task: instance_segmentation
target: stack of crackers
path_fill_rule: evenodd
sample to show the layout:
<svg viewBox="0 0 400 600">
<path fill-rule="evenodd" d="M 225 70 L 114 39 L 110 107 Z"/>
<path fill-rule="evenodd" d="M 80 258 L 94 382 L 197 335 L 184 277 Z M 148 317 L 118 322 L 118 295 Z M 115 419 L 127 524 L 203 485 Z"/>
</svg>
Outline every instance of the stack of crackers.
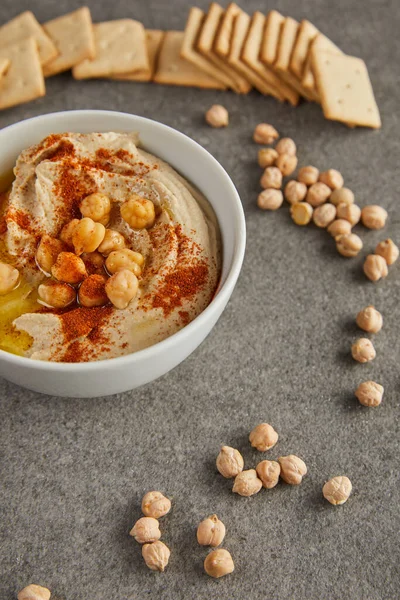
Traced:
<svg viewBox="0 0 400 600">
<path fill-rule="evenodd" d="M 89 8 L 85 7 L 40 25 L 31 12 L 25 12 L 0 27 L 0 108 L 6 108 L 45 95 L 44 78 L 71 69 L 75 79 L 105 78 L 133 81 L 154 81 L 161 84 L 186 86 L 222 90 L 230 89 L 239 94 L 247 94 L 252 88 L 295 106 L 303 99 L 320 103 L 326 118 L 343 122 L 352 127 L 357 125 L 378 128 L 382 125 L 365 63 L 361 59 L 346 55 L 311 23 L 305 19 L 300 23 L 273 10 L 266 15 L 257 11 L 251 16 L 233 2 L 225 9 L 213 1 L 206 14 L 195 6 L 190 11 L 184 32 L 176 31 L 145 30 L 142 24 L 130 18 L 92 24 Z"/>
</svg>

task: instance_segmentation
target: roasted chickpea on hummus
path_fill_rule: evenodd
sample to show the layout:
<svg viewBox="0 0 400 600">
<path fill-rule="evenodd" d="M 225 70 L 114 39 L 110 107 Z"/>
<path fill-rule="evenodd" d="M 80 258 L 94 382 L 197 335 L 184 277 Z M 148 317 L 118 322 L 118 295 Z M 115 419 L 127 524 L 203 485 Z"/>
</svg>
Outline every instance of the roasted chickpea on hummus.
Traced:
<svg viewBox="0 0 400 600">
<path fill-rule="evenodd" d="M 155 344 L 181 329 L 207 307 L 216 291 L 220 273 L 220 238 L 215 216 L 206 199 L 166 163 L 139 148 L 137 134 L 108 132 L 87 134 L 66 133 L 50 135 L 37 145 L 22 152 L 14 168 L 15 179 L 0 208 L 0 309 L 6 317 L 0 317 L 0 348 L 20 353 L 35 359 L 70 362 L 92 361 L 128 354 Z M 24 343 L 15 343 L 19 334 Z"/>
</svg>

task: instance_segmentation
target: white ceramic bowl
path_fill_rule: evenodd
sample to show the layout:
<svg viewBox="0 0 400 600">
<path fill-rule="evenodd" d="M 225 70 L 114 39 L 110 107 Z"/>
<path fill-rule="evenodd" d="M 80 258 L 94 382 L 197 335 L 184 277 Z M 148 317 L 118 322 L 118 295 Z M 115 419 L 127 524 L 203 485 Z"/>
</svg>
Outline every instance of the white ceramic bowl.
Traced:
<svg viewBox="0 0 400 600">
<path fill-rule="evenodd" d="M 222 236 L 223 258 L 221 281 L 216 295 L 208 307 L 193 321 L 177 333 L 147 349 L 122 357 L 88 363 L 52 363 L 16 356 L 0 350 L 0 375 L 17 384 L 42 393 L 67 397 L 95 397 L 109 395 L 129 390 L 151 381 L 168 372 L 194 351 L 209 333 L 223 311 L 232 293 L 242 265 L 245 247 L 245 222 L 241 202 L 233 183 L 224 169 L 205 149 L 185 135 L 163 124 L 134 115 L 109 111 L 82 110 L 49 114 L 29 119 L 0 130 L 0 174 L 9 172 L 14 166 L 16 157 L 25 148 L 36 143 L 49 134 L 68 131 L 75 132 L 137 131 L 145 149 L 166 161 L 202 191 L 211 204 L 217 216 Z"/>
</svg>

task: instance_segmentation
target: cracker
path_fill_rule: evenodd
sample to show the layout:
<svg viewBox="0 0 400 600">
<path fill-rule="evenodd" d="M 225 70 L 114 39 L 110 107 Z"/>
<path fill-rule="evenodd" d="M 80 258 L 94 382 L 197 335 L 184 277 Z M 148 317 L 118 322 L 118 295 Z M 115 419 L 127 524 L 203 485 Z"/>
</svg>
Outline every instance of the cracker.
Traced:
<svg viewBox="0 0 400 600">
<path fill-rule="evenodd" d="M 228 57 L 231 47 L 231 42 L 233 31 L 235 18 L 240 13 L 241 9 L 234 3 L 230 3 L 227 8 L 223 16 L 215 41 L 214 47 L 217 54 L 224 58 Z"/>
<path fill-rule="evenodd" d="M 45 76 L 51 76 L 65 71 L 70 69 L 81 62 L 85 59 L 92 59 L 95 55 L 95 46 L 92 23 L 90 12 L 87 7 L 83 7 L 75 11 L 62 16 L 48 22 L 43 25 L 45 31 L 53 41 L 59 53 L 57 57 L 44 66 L 43 71 Z"/>
<path fill-rule="evenodd" d="M 309 50 L 305 65 L 303 74 L 302 83 L 303 87 L 311 92 L 318 100 L 318 91 L 315 82 L 311 66 L 311 52 L 313 48 L 324 51 L 328 51 L 335 54 L 342 54 L 342 52 L 331 40 L 321 33 L 319 33 L 314 39 L 309 46 Z"/>
<path fill-rule="evenodd" d="M 302 20 L 299 27 L 297 36 L 292 53 L 289 66 L 291 72 L 300 80 L 302 79 L 304 69 L 310 44 L 319 32 L 317 28 L 312 23 L 307 20 Z"/>
<path fill-rule="evenodd" d="M 9 62 L 9 67 L 5 74 L 1 79 L 0 92 L 0 109 L 6 108 L 27 102 L 45 95 L 45 86 L 39 54 L 35 38 L 31 37 L 4 48 L 0 48 L 0 62 L 5 61 Z"/>
<path fill-rule="evenodd" d="M 94 59 L 87 59 L 73 67 L 72 73 L 75 79 L 82 79 L 111 76 L 115 74 L 127 73 L 149 69 L 149 62 L 146 44 L 145 30 L 142 24 L 131 19 L 122 19 L 100 23 L 93 25 L 96 54 Z"/>
<path fill-rule="evenodd" d="M 151 81 L 153 78 L 156 70 L 159 53 L 164 36 L 164 31 L 158 30 L 146 30 L 146 42 L 149 60 L 149 69 L 120 75 L 114 75 L 111 79 L 131 81 Z"/>
<path fill-rule="evenodd" d="M 42 65 L 44 65 L 55 58 L 58 53 L 57 48 L 36 19 L 32 12 L 27 11 L 20 14 L 5 24 L 0 27 L 0 49 L 31 37 L 35 39 L 39 53 L 40 61 Z"/>
<path fill-rule="evenodd" d="M 209 75 L 201 69 L 197 67 L 192 63 L 181 57 L 181 50 L 184 37 L 184 32 L 176 31 L 169 31 L 165 34 L 159 54 L 157 70 L 153 78 L 155 82 L 163 84 L 194 87 L 209 89 L 225 89 L 225 86 L 218 80 Z"/>
<path fill-rule="evenodd" d="M 299 97 L 297 92 L 278 77 L 274 71 L 259 60 L 260 51 L 265 27 L 265 16 L 260 12 L 255 12 L 251 20 L 250 25 L 243 49 L 242 56 L 243 61 L 263 79 L 268 83 L 272 85 L 280 91 L 284 97 L 294 106 L 298 105 Z"/>
<path fill-rule="evenodd" d="M 329 119 L 343 122 L 350 125 L 381 128 L 381 121 L 379 111 L 374 96 L 366 65 L 362 59 L 342 54 L 335 54 L 315 48 L 311 52 L 311 59 L 312 67 L 321 100 L 324 116 Z"/>
<path fill-rule="evenodd" d="M 286 18 L 276 10 L 272 10 L 267 14 L 265 25 L 264 34 L 261 47 L 260 56 L 261 61 L 268 65 L 273 65 L 276 60 L 279 40 L 281 28 Z"/>
</svg>

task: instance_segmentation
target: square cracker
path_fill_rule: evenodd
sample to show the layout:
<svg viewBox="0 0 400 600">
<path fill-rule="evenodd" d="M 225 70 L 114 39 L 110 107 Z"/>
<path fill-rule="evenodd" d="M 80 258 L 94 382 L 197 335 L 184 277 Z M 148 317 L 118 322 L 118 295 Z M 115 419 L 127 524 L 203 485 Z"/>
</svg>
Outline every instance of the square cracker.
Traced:
<svg viewBox="0 0 400 600">
<path fill-rule="evenodd" d="M 250 25 L 243 49 L 242 56 L 243 61 L 263 79 L 268 83 L 280 90 L 285 99 L 289 101 L 294 106 L 298 105 L 299 95 L 295 90 L 282 80 L 278 76 L 274 71 L 259 60 L 260 51 L 265 27 L 265 16 L 260 12 L 255 12 L 251 20 Z"/>
<path fill-rule="evenodd" d="M 0 49 L 31 37 L 35 39 L 38 48 L 41 64 L 44 65 L 55 58 L 58 53 L 57 48 L 36 19 L 32 12 L 27 11 L 20 14 L 5 24 L 0 27 Z"/>
<path fill-rule="evenodd" d="M 263 38 L 260 53 L 260 59 L 267 65 L 273 65 L 277 57 L 278 46 L 281 28 L 286 18 L 276 10 L 272 10 L 267 14 L 265 25 Z"/>
<path fill-rule="evenodd" d="M 210 89 L 225 89 L 225 86 L 218 80 L 209 75 L 201 69 L 197 67 L 192 63 L 181 57 L 181 49 L 185 32 L 175 31 L 169 31 L 165 34 L 159 54 L 157 70 L 154 76 L 154 81 L 161 84 L 195 87 Z"/>
<path fill-rule="evenodd" d="M 309 49 L 310 44 L 319 32 L 317 28 L 312 23 L 307 20 L 302 20 L 299 27 L 297 36 L 292 53 L 289 67 L 291 72 L 300 80 L 302 79 L 304 69 Z"/>
<path fill-rule="evenodd" d="M 156 70 L 159 53 L 165 32 L 160 30 L 146 30 L 146 39 L 149 61 L 149 69 L 120 75 L 115 75 L 111 78 L 117 80 L 136 81 L 151 81 L 153 78 Z"/>
<path fill-rule="evenodd" d="M 94 59 L 87 59 L 73 67 L 72 73 L 75 79 L 82 79 L 111 76 L 115 74 L 128 73 L 149 69 L 149 62 L 146 43 L 145 31 L 142 24 L 131 19 L 121 19 L 96 24 L 93 26 L 95 43 L 96 55 Z"/>
<path fill-rule="evenodd" d="M 342 54 L 333 54 L 329 52 L 314 49 L 311 53 L 311 63 L 318 89 L 324 114 L 326 118 L 357 126 L 362 126 L 374 128 L 381 128 L 381 121 L 379 111 L 374 96 L 366 65 L 362 59 Z"/>
<path fill-rule="evenodd" d="M 317 35 L 310 44 L 308 54 L 304 68 L 302 83 L 303 87 L 311 92 L 317 100 L 319 97 L 311 66 L 311 53 L 313 49 L 320 51 L 328 51 L 335 54 L 343 54 L 342 52 L 331 40 L 321 33 L 318 33 Z"/>
<path fill-rule="evenodd" d="M 230 52 L 235 18 L 242 10 L 234 3 L 230 3 L 227 8 L 223 16 L 215 39 L 214 48 L 217 54 L 223 58 L 227 58 Z"/>
<path fill-rule="evenodd" d="M 57 18 L 48 22 L 43 25 L 45 31 L 53 41 L 59 53 L 57 57 L 45 65 L 43 69 L 45 76 L 50 76 L 70 69 L 85 59 L 92 59 L 95 55 L 95 46 L 92 23 L 90 12 L 87 7 L 83 7 L 75 11 Z"/>
<path fill-rule="evenodd" d="M 31 37 L 4 48 L 0 48 L 0 62 L 5 61 L 9 62 L 9 68 L 1 80 L 0 91 L 0 109 L 2 109 L 21 104 L 45 95 L 45 86 L 37 44 L 35 39 Z"/>
</svg>

